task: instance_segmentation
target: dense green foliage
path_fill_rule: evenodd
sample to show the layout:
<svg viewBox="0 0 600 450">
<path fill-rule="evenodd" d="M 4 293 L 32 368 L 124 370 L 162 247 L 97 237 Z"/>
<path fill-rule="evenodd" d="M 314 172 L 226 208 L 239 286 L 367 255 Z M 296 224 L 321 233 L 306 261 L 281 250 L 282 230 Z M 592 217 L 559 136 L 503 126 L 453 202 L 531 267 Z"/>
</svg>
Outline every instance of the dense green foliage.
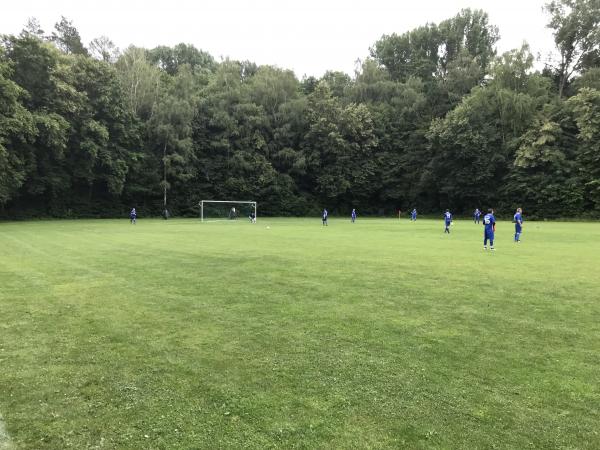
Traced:
<svg viewBox="0 0 600 450">
<path fill-rule="evenodd" d="M 259 201 L 262 214 L 310 214 L 325 206 L 335 213 L 355 207 L 364 213 L 392 212 L 417 206 L 421 211 L 437 211 L 447 207 L 458 213 L 493 206 L 507 212 L 518 205 L 535 216 L 600 215 L 600 31 L 600 2 L 596 0 L 554 0 L 546 6 L 560 60 L 540 73 L 533 70 L 534 57 L 527 45 L 498 56 L 494 47 L 500 35 L 483 11 L 464 10 L 439 24 L 428 24 L 400 35 L 385 35 L 372 46 L 370 55 L 353 77 L 337 72 L 299 80 L 289 71 L 245 61 L 217 61 L 210 55 L 187 44 L 149 49 L 130 47 L 120 53 L 107 37 L 96 38 L 85 48 L 74 25 L 63 18 L 48 37 L 32 19 L 20 35 L 4 35 L 0 49 L 0 213 L 4 216 L 112 216 L 136 206 L 141 215 L 158 214 L 166 205 L 175 215 L 194 214 L 201 198 L 248 199 Z"/>
<path fill-rule="evenodd" d="M 470 221 L 455 220 L 451 235 L 444 235 L 442 220 L 359 219 L 356 224 L 333 218 L 325 229 L 318 219 L 261 219 L 256 226 L 245 221 L 200 224 L 197 219 L 141 220 L 133 227 L 127 220 L 11 222 L 0 226 L 0 312 L 0 413 L 15 449 L 320 449 L 405 448 L 598 449 L 600 346 L 598 256 L 600 249 L 600 226 L 588 223 L 526 222 L 522 244 L 512 243 L 513 225 L 498 222 L 495 254 L 482 251 L 482 227 Z"/>
</svg>

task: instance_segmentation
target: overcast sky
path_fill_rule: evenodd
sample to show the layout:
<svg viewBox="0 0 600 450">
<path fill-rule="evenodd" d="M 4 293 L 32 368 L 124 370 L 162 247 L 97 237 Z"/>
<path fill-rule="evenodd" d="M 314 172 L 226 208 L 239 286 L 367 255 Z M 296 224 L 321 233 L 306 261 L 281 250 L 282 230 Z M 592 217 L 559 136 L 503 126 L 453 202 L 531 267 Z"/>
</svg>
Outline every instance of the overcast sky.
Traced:
<svg viewBox="0 0 600 450">
<path fill-rule="evenodd" d="M 159 45 L 174 45 L 181 42 L 189 43 L 210 53 L 218 59 L 224 57 L 254 61 L 259 64 L 269 64 L 293 70 L 300 79 L 303 75 L 321 76 L 326 70 L 341 70 L 353 75 L 356 59 L 368 57 L 369 47 L 384 34 L 401 33 L 429 22 L 437 23 L 456 14 L 462 8 L 468 7 L 482 9 L 489 13 L 491 23 L 499 27 L 501 38 L 497 48 L 501 52 L 518 47 L 526 40 L 535 54 L 540 53 L 543 60 L 553 48 L 552 34 L 544 27 L 548 19 L 542 11 L 543 0 L 428 0 L 396 1 L 374 0 L 365 1 L 343 0 L 306 0 L 290 2 L 283 0 L 215 0 L 208 2 L 199 0 L 109 0 L 88 2 L 84 0 L 18 0 L 2 6 L 0 14 L 0 33 L 19 33 L 28 17 L 36 17 L 48 34 L 62 15 L 73 21 L 80 33 L 85 44 L 97 36 L 107 35 L 121 50 L 131 44 L 149 48 Z"/>
</svg>

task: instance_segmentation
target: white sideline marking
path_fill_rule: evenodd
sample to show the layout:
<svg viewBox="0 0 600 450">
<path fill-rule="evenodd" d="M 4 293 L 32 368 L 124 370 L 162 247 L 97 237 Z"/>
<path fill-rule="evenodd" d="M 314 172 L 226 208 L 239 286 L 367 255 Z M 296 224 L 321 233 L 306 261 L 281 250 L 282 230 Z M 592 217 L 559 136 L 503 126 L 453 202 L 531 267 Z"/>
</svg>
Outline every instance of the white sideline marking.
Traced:
<svg viewBox="0 0 600 450">
<path fill-rule="evenodd" d="M 4 424 L 2 415 L 0 413 L 0 450 L 12 450 L 13 448 L 10 438 L 7 432 Z"/>
</svg>

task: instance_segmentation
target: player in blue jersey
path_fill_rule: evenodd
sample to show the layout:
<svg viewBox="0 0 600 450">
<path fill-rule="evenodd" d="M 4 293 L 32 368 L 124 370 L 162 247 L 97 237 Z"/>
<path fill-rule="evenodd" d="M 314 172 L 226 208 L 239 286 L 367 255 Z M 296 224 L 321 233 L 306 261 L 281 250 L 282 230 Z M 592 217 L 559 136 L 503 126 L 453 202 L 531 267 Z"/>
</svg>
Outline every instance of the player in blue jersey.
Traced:
<svg viewBox="0 0 600 450">
<path fill-rule="evenodd" d="M 137 216 L 136 210 L 137 209 L 133 208 L 130 213 L 130 223 L 132 224 L 136 224 L 136 220 Z"/>
<path fill-rule="evenodd" d="M 448 209 L 447 209 L 444 215 L 445 228 L 444 233 L 450 233 L 450 229 L 449 228 L 452 222 L 452 215 Z"/>
<path fill-rule="evenodd" d="M 495 224 L 496 224 L 494 215 L 493 214 L 494 210 L 490 208 L 487 214 L 483 217 L 484 233 L 484 250 L 487 250 L 487 242 L 489 239 L 490 245 L 490 250 L 494 251 L 494 244 Z"/>
<path fill-rule="evenodd" d="M 417 219 L 417 212 L 416 208 L 412 210 L 411 215 L 411 221 L 416 221 Z"/>
<path fill-rule="evenodd" d="M 352 209 L 351 218 L 351 222 L 354 223 L 356 219 L 357 213 L 356 215 L 356 210 L 354 209 Z"/>
<path fill-rule="evenodd" d="M 521 208 L 517 208 L 516 213 L 515 213 L 513 222 L 515 223 L 515 229 L 514 242 L 516 243 L 520 242 L 520 238 L 522 231 L 523 219 L 522 214 L 522 210 Z"/>
<path fill-rule="evenodd" d="M 324 209 L 322 215 L 322 220 L 323 226 L 328 226 L 327 219 L 328 221 L 328 213 L 327 209 Z"/>
<path fill-rule="evenodd" d="M 479 224 L 480 220 L 481 212 L 477 207 L 476 210 L 474 212 L 474 223 Z"/>
</svg>

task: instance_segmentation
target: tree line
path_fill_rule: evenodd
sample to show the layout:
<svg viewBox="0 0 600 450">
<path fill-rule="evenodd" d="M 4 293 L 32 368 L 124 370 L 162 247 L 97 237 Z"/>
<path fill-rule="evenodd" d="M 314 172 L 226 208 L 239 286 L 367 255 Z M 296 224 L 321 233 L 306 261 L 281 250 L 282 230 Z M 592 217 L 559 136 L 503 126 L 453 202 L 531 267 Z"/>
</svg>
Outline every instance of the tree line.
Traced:
<svg viewBox="0 0 600 450">
<path fill-rule="evenodd" d="M 136 207 L 141 215 L 158 215 L 166 206 L 173 215 L 196 215 L 201 198 L 256 200 L 263 215 L 315 215 L 325 206 L 334 213 L 347 214 L 353 207 L 363 214 L 391 214 L 416 207 L 423 213 L 449 208 L 459 214 L 490 206 L 507 213 L 519 205 L 533 217 L 600 217 L 600 0 L 553 0 L 545 6 L 559 58 L 534 71 L 534 55 L 527 44 L 499 56 L 494 48 L 500 33 L 483 11 L 466 9 L 438 24 L 430 23 L 402 34 L 382 35 L 353 76 L 331 70 L 321 77 L 297 78 L 292 71 L 245 61 L 220 60 L 191 45 L 118 50 L 108 37 L 101 37 L 84 46 L 74 24 L 63 17 L 47 35 L 32 18 L 19 35 L 2 35 L 0 47 L 0 217 L 112 217 Z"/>
</svg>

